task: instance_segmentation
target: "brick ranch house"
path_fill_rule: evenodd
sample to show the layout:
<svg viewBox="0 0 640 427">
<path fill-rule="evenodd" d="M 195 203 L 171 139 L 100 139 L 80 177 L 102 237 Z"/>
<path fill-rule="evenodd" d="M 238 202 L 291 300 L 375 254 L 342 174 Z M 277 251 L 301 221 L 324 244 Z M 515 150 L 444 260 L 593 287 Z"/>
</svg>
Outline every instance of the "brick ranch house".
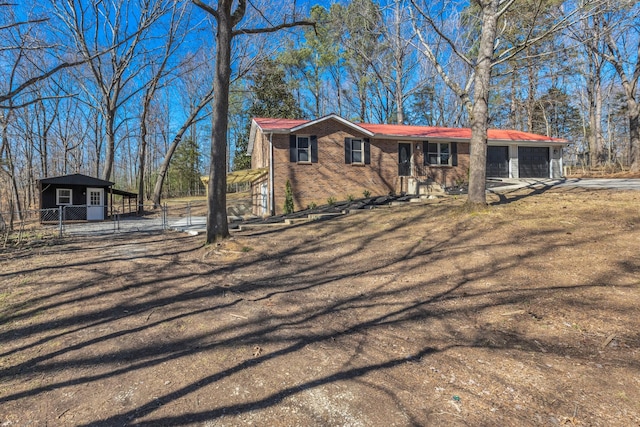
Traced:
<svg viewBox="0 0 640 427">
<path fill-rule="evenodd" d="M 333 114 L 314 120 L 256 118 L 252 120 L 248 149 L 252 169 L 265 168 L 269 172 L 252 182 L 253 213 L 262 216 L 281 214 L 284 209 L 286 180 L 290 180 L 296 211 L 310 206 L 326 204 L 329 198 L 339 201 L 350 197 L 359 198 L 366 192 L 374 196 L 392 193 L 425 194 L 432 185 L 451 186 L 468 181 L 469 154 L 471 130 L 467 128 L 454 128 L 377 124 L 357 124 Z M 488 133 L 487 177 L 504 178 L 560 178 L 562 174 L 562 149 L 568 141 L 519 131 L 490 129 Z"/>
</svg>

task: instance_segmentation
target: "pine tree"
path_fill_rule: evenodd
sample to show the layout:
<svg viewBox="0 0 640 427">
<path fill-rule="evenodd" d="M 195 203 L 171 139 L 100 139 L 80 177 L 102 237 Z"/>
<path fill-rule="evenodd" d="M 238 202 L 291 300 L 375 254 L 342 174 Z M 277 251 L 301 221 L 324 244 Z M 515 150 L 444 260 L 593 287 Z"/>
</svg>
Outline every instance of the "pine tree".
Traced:
<svg viewBox="0 0 640 427">
<path fill-rule="evenodd" d="M 266 59 L 258 64 L 249 78 L 251 80 L 250 89 L 255 99 L 247 112 L 249 118 L 259 117 L 282 118 L 303 118 L 303 113 L 294 97 L 289 84 L 286 80 L 284 68 L 274 60 Z M 233 170 L 241 170 L 250 168 L 250 157 L 247 153 L 250 124 L 248 124 L 244 134 L 236 139 Z"/>
</svg>

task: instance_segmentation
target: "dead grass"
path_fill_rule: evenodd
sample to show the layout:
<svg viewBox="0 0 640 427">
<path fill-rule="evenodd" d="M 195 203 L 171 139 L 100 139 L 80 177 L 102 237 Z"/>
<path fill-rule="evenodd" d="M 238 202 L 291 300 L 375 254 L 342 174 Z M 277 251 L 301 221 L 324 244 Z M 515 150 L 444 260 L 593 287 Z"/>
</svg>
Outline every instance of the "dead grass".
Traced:
<svg viewBox="0 0 640 427">
<path fill-rule="evenodd" d="M 366 425 L 566 425 L 627 426 L 640 424 L 640 222 L 639 193 L 558 189 L 534 193 L 524 190 L 493 197 L 489 208 L 472 214 L 460 210 L 465 198 L 452 198 L 360 213 L 320 222 L 240 233 L 220 245 L 203 246 L 201 238 L 171 233 L 117 235 L 75 240 L 0 255 L 0 425 Z"/>
</svg>

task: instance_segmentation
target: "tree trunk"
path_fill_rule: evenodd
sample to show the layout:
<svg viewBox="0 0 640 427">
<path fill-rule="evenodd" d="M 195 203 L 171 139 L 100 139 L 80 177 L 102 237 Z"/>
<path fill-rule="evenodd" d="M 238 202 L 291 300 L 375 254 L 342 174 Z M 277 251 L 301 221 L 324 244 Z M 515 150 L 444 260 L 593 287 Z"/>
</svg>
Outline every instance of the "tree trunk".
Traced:
<svg viewBox="0 0 640 427">
<path fill-rule="evenodd" d="M 111 112 L 111 114 L 108 114 L 106 118 L 106 143 L 107 143 L 103 170 L 101 178 L 106 181 L 110 181 L 114 161 L 115 145 L 115 134 L 114 130 L 115 112 Z"/>
<path fill-rule="evenodd" d="M 140 140 L 139 157 L 139 165 L 138 188 L 138 194 L 137 201 L 138 205 L 137 210 L 138 214 L 144 214 L 144 191 L 145 163 L 147 152 L 146 148 L 147 146 L 147 133 L 146 116 L 144 113 L 141 122 Z M 148 103 L 145 107 L 145 112 L 148 108 Z"/>
<path fill-rule="evenodd" d="M 155 184 L 152 198 L 154 207 L 155 210 L 160 206 L 162 190 L 169 166 L 173 155 L 184 134 L 187 130 L 195 121 L 198 115 L 202 110 L 211 100 L 213 93 L 213 87 L 201 100 L 199 104 L 190 112 L 190 116 L 186 120 L 176 134 L 171 144 L 168 148 L 161 166 L 159 170 L 157 179 Z"/>
<path fill-rule="evenodd" d="M 404 124 L 405 119 L 404 114 L 404 108 L 403 103 L 404 99 L 403 82 L 402 80 L 404 68 L 404 53 L 402 47 L 403 40 L 401 36 L 401 25 L 402 19 L 401 6 L 397 0 L 394 5 L 394 49 L 395 83 L 395 90 L 394 94 L 397 112 L 397 116 L 396 119 L 398 124 Z"/>
<path fill-rule="evenodd" d="M 630 143 L 629 158 L 630 167 L 630 171 L 635 172 L 639 171 L 638 153 L 640 145 L 640 106 L 634 99 L 628 99 L 627 103 L 628 107 Z"/>
<path fill-rule="evenodd" d="M 528 92 L 527 101 L 527 132 L 534 132 L 534 125 L 533 120 L 535 108 L 536 100 L 536 81 L 533 62 L 530 57 L 527 61 Z M 530 49 L 527 49 L 527 53 L 530 54 Z"/>
<path fill-rule="evenodd" d="M 470 167 L 469 187 L 467 205 L 471 209 L 486 205 L 486 193 L 485 189 L 488 119 L 488 101 L 490 86 L 491 69 L 497 25 L 499 0 L 490 0 L 483 4 L 481 37 L 475 70 L 475 77 L 474 102 L 471 117 Z"/>
<path fill-rule="evenodd" d="M 602 139 L 601 134 L 602 94 L 599 76 L 592 74 L 589 77 L 587 85 L 587 93 L 589 105 L 589 122 L 590 132 L 588 140 L 589 144 L 589 158 L 591 167 L 597 166 L 603 163 L 604 157 Z"/>
<path fill-rule="evenodd" d="M 233 27 L 230 14 L 220 6 L 217 21 L 218 25 L 216 37 L 216 68 L 214 80 L 214 95 L 212 119 L 211 166 L 209 177 L 208 191 L 207 237 L 205 242 L 212 243 L 227 238 L 229 235 L 226 208 L 226 152 L 227 148 L 226 137 L 228 122 L 228 103 L 231 68 L 231 43 Z"/>
</svg>

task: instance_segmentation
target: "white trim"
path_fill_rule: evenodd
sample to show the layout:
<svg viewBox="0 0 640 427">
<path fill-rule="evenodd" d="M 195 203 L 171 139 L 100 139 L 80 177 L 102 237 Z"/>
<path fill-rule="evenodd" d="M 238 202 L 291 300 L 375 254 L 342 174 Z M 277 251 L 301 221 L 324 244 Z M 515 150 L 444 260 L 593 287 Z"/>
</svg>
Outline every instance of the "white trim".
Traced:
<svg viewBox="0 0 640 427">
<path fill-rule="evenodd" d="M 437 144 L 437 154 L 438 162 L 440 162 L 442 154 L 441 151 L 441 145 L 448 144 L 448 158 L 447 163 L 439 163 L 436 164 L 429 162 L 424 166 L 433 167 L 451 167 L 453 162 L 452 148 L 451 147 L 452 141 L 446 142 L 433 142 L 430 140 L 426 141 L 427 149 L 425 153 L 423 154 L 426 158 L 430 160 L 429 155 L 430 151 L 429 150 L 429 144 Z"/>
<path fill-rule="evenodd" d="M 64 206 L 73 205 L 73 190 L 68 188 L 56 188 L 56 205 L 60 206 Z M 60 202 L 60 193 L 61 189 L 63 191 L 68 191 L 69 193 L 69 201 L 68 203 L 64 203 Z"/>
<path fill-rule="evenodd" d="M 255 138 L 257 130 L 258 125 L 254 118 L 252 120 L 250 130 L 249 140 L 247 149 L 247 153 L 250 157 L 251 156 L 253 151 Z"/>
<path fill-rule="evenodd" d="M 339 116 L 334 113 L 328 115 L 305 123 L 295 127 L 289 129 L 290 133 L 294 133 L 305 128 L 325 121 L 331 119 L 333 119 L 350 128 L 354 130 L 364 134 L 369 137 L 373 137 L 375 134 Z"/>
<path fill-rule="evenodd" d="M 303 134 L 295 134 L 296 142 L 296 163 L 301 164 L 308 164 L 312 163 L 312 152 L 311 135 Z M 307 141 L 307 146 L 306 151 L 308 156 L 308 160 L 300 160 L 300 156 L 299 156 L 301 148 L 299 146 L 299 140 L 304 137 Z"/>
<path fill-rule="evenodd" d="M 365 165 L 365 142 L 364 138 L 351 138 L 350 162 L 350 164 L 359 165 Z M 361 155 L 360 161 L 354 161 L 353 155 L 355 151 L 361 152 L 360 153 L 360 157 Z M 359 150 L 354 150 L 353 144 L 355 140 L 360 142 L 360 148 Z"/>
<path fill-rule="evenodd" d="M 274 182 L 274 151 L 272 138 L 274 134 L 270 133 L 269 136 L 269 213 L 271 216 L 275 215 L 275 205 Z"/>
<path fill-rule="evenodd" d="M 86 191 L 87 219 L 89 221 L 100 221 L 104 220 L 104 212 L 105 206 L 104 200 L 105 196 L 105 192 L 103 188 L 99 188 L 87 187 Z M 92 193 L 99 194 L 99 199 L 97 204 L 94 204 L 91 199 Z"/>
</svg>

